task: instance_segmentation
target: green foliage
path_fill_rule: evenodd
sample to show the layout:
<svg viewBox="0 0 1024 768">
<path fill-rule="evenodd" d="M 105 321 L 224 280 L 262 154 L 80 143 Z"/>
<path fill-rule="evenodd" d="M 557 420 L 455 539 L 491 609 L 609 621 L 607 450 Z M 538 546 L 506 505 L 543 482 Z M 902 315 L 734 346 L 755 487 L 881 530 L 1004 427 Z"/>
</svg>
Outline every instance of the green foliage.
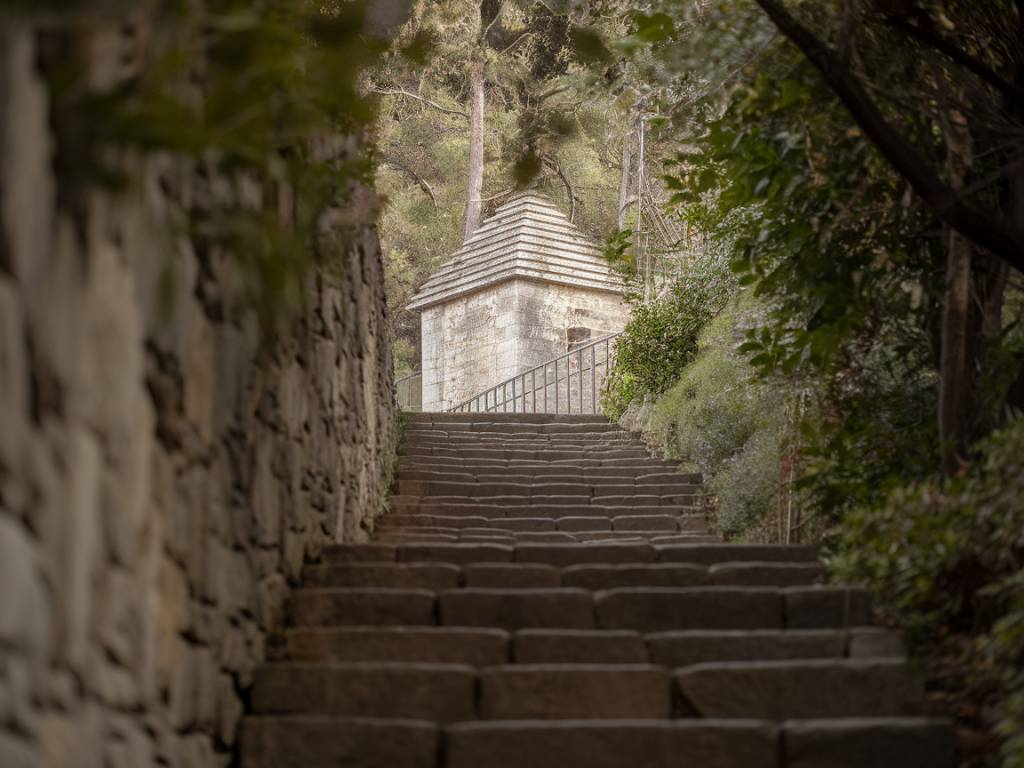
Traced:
<svg viewBox="0 0 1024 768">
<path fill-rule="evenodd" d="M 604 412 L 614 419 L 619 418 L 631 403 L 640 399 L 659 396 L 671 387 L 696 355 L 699 335 L 704 326 L 724 308 L 734 289 L 734 283 L 721 264 L 710 260 L 701 260 L 690 266 L 673 284 L 665 297 L 649 301 L 635 300 L 633 306 L 632 317 L 616 344 L 616 360 L 606 382 L 603 402 Z"/>
<path fill-rule="evenodd" d="M 793 385 L 782 379 L 761 380 L 736 348 L 743 327 L 755 322 L 761 310 L 747 299 L 729 306 L 701 332 L 697 357 L 685 368 L 677 383 L 656 402 L 642 428 L 673 457 L 705 475 L 707 489 L 717 502 L 718 524 L 723 534 L 733 540 L 766 541 L 777 540 L 775 520 L 782 496 L 791 491 L 784 468 L 792 445 L 797 397 Z"/>
<path fill-rule="evenodd" d="M 913 642 L 938 654 L 958 654 L 967 638 L 966 658 L 957 661 L 971 671 L 965 682 L 977 700 L 995 693 L 1002 702 L 1000 733 L 1007 738 L 1004 754 L 1006 768 L 1024 766 L 1024 503 L 1024 419 L 1017 419 L 979 446 L 980 461 L 963 476 L 951 480 L 910 485 L 893 491 L 881 504 L 857 510 L 846 519 L 839 552 L 831 565 L 837 577 L 862 582 L 871 588 L 888 614 L 910 630 Z"/>
</svg>

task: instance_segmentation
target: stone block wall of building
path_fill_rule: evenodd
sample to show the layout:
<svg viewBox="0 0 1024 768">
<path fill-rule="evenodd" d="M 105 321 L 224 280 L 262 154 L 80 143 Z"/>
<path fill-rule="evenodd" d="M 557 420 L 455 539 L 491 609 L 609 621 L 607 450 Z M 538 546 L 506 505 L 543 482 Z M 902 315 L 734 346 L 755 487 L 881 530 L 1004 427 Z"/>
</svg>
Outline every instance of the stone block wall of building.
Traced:
<svg viewBox="0 0 1024 768">
<path fill-rule="evenodd" d="M 423 310 L 421 325 L 424 411 L 442 411 L 482 392 L 486 389 L 562 354 L 579 344 L 621 331 L 629 320 L 628 307 L 621 295 L 541 281 L 510 280 Z"/>
<path fill-rule="evenodd" d="M 386 490 L 394 446 L 394 395 L 385 321 L 381 257 L 373 225 L 375 196 L 359 189 L 341 215 L 355 232 L 339 268 L 310 278 L 301 316 L 273 345 L 260 336 L 254 312 L 236 310 L 227 299 L 240 278 L 234 260 L 198 246 L 173 223 L 183 205 L 203 205 L 204 182 L 171 158 L 152 158 L 130 196 L 81 191 L 77 210 L 66 210 L 54 168 L 48 88 L 36 70 L 36 39 L 28 30 L 6 29 L 0 36 L 0 619 L 0 764 L 6 768 L 123 768 L 227 766 L 231 761 L 246 690 L 272 631 L 281 626 L 284 601 L 303 564 L 329 542 L 365 539 Z M 225 180 L 215 194 L 243 194 Z M 360 152 L 359 142 L 350 138 L 344 152 Z"/>
</svg>

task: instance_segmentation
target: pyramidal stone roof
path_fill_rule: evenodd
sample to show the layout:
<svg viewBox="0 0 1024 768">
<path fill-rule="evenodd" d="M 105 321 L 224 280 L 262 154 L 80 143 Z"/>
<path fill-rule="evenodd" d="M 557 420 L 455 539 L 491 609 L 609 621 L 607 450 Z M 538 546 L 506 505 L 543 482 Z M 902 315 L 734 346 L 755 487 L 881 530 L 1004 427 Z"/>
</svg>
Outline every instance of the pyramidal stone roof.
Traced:
<svg viewBox="0 0 1024 768">
<path fill-rule="evenodd" d="M 507 280 L 522 279 L 617 293 L 623 293 L 623 283 L 611 270 L 597 247 L 549 201 L 535 193 L 522 193 L 500 206 L 423 286 L 408 305 L 408 309 L 423 309 Z"/>
</svg>

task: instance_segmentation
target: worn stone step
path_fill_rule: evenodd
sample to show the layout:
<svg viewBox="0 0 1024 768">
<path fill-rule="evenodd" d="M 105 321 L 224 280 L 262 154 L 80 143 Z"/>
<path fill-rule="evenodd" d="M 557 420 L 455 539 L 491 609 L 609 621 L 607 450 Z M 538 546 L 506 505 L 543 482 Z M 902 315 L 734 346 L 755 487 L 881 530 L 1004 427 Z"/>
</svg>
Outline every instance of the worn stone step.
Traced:
<svg viewBox="0 0 1024 768">
<path fill-rule="evenodd" d="M 785 590 L 787 626 L 796 629 L 809 629 L 868 626 L 874 624 L 873 599 L 868 591 L 860 589 L 826 586 L 815 586 L 810 588 L 794 587 Z"/>
<path fill-rule="evenodd" d="M 392 544 L 370 543 L 368 544 L 344 544 L 332 545 L 325 547 L 321 554 L 321 561 L 326 564 L 339 564 L 351 562 L 394 562 L 397 558 L 397 547 Z"/>
<path fill-rule="evenodd" d="M 410 434 L 403 442 L 408 450 L 414 451 L 420 448 L 431 448 L 440 444 L 447 448 L 485 448 L 527 450 L 613 448 L 628 448 L 643 449 L 644 446 L 635 442 L 622 433 L 566 433 L 545 435 L 497 433 L 455 433 L 447 434 L 442 431 L 432 431 L 422 433 Z"/>
<path fill-rule="evenodd" d="M 784 620 L 784 601 L 780 590 L 760 588 L 668 588 L 640 587 L 636 588 L 617 588 L 597 593 L 595 597 L 596 620 L 599 627 L 609 629 L 630 629 L 645 632 L 653 632 L 677 629 L 782 629 Z"/>
<path fill-rule="evenodd" d="M 682 721 L 625 719 L 621 720 L 561 721 L 506 721 L 461 723 L 445 728 L 444 768 L 521 768 L 525 763 L 532 768 L 625 768 L 635 766 L 648 768 L 779 768 L 778 731 L 772 724 L 747 721 Z"/>
<path fill-rule="evenodd" d="M 515 663 L 530 664 L 649 664 L 649 656 L 643 636 L 636 632 L 626 631 L 546 629 L 525 629 L 515 632 L 512 641 L 512 659 Z"/>
<path fill-rule="evenodd" d="M 274 717 L 249 716 L 242 721 L 239 737 L 239 754 L 241 765 L 247 768 L 311 768 L 315 766 L 358 766 L 362 768 L 437 768 L 437 757 L 440 747 L 440 735 L 437 724 L 431 722 L 391 719 L 351 718 L 334 718 L 318 716 Z"/>
<path fill-rule="evenodd" d="M 405 543 L 488 543 L 510 545 L 521 543 L 557 543 L 568 544 L 587 543 L 660 541 L 666 539 L 670 542 L 711 543 L 719 541 L 716 537 L 690 532 L 668 536 L 664 530 L 602 531 L 567 532 L 563 531 L 505 531 L 499 528 L 483 529 L 459 529 L 449 533 L 444 529 L 419 526 L 398 528 L 384 527 L 378 530 L 375 539 L 382 542 Z"/>
<path fill-rule="evenodd" d="M 668 672 L 662 668 L 648 665 L 600 665 L 520 664 L 487 669 L 480 672 L 480 716 L 484 719 L 514 720 L 555 719 L 565 720 L 630 718 L 637 719 L 661 719 L 670 717 L 672 707 L 670 679 Z"/>
<path fill-rule="evenodd" d="M 852 629 L 808 630 L 691 630 L 650 633 L 645 636 L 650 662 L 671 668 L 685 667 L 706 662 L 730 662 L 735 661 L 856 658 L 880 658 L 901 659 L 905 657 L 903 639 L 899 632 L 878 628 L 856 628 Z"/>
<path fill-rule="evenodd" d="M 642 564 L 630 563 L 617 565 L 605 564 L 596 564 L 574 565 L 564 568 L 562 572 L 562 586 L 589 589 L 594 591 L 630 587 L 696 587 L 708 585 L 708 568 L 691 564 Z"/>
<path fill-rule="evenodd" d="M 445 723 L 476 718 L 476 671 L 468 665 L 391 662 L 359 662 L 355 663 L 278 663 L 257 668 L 250 695 L 252 711 L 257 714 L 285 715 L 302 714 L 420 719 Z"/>
<path fill-rule="evenodd" d="M 521 562 L 545 563 L 562 567 L 584 563 L 639 563 L 655 561 L 656 551 L 652 545 L 644 543 L 591 543 L 589 544 L 520 544 L 515 547 L 515 561 Z"/>
<path fill-rule="evenodd" d="M 596 475 L 624 477 L 661 473 L 671 473 L 679 480 L 699 484 L 702 476 L 698 473 L 677 472 L 678 465 L 673 461 L 651 457 L 605 461 L 596 459 L 545 461 L 534 459 L 474 458 L 443 456 L 421 456 L 417 457 L 399 456 L 398 466 L 399 470 L 408 468 L 453 470 L 467 472 L 487 471 L 492 472 L 512 471 L 527 474 L 560 474 L 564 472 L 583 473 L 584 478 Z"/>
<path fill-rule="evenodd" d="M 556 588 L 561 586 L 561 572 L 553 566 L 541 564 L 503 563 L 484 563 L 463 566 L 463 585 L 469 588 L 513 588 L 518 589 L 541 588 Z"/>
<path fill-rule="evenodd" d="M 438 533 L 434 533 L 419 531 L 413 531 L 411 532 L 379 532 L 375 537 L 376 541 L 384 543 L 458 543 L 460 538 L 458 534 Z"/>
<path fill-rule="evenodd" d="M 781 727 L 781 742 L 785 768 L 879 768 L 883 766 L 897 766 L 901 768 L 953 768 L 955 761 L 955 745 L 953 728 L 948 721 L 922 718 L 881 718 L 874 717 L 826 720 L 789 720 Z"/>
<path fill-rule="evenodd" d="M 657 547 L 658 559 L 663 562 L 688 562 L 706 565 L 712 565 L 718 563 L 759 562 L 818 562 L 817 547 L 800 545 L 753 545 L 720 543 L 722 544 L 688 544 L 668 545 Z"/>
<path fill-rule="evenodd" d="M 486 498 L 494 496 L 508 496 L 530 498 L 541 496 L 574 496 L 583 498 L 610 499 L 612 503 L 620 503 L 628 499 L 630 503 L 663 503 L 670 498 L 674 503 L 689 504 L 696 498 L 697 488 L 689 483 L 643 485 L 639 486 L 618 484 L 597 484 L 584 481 L 558 482 L 546 478 L 535 480 L 519 476 L 508 476 L 500 480 L 486 480 L 452 481 L 407 479 L 400 475 L 396 483 L 396 493 L 405 496 L 433 497 L 440 496 L 454 496 L 466 498 Z"/>
<path fill-rule="evenodd" d="M 846 655 L 847 637 L 845 632 L 834 630 L 713 630 L 699 629 L 650 633 L 645 637 L 651 663 L 671 668 L 684 667 L 709 662 L 829 658 L 842 658 Z"/>
<path fill-rule="evenodd" d="M 307 587 L 380 587 L 418 589 L 437 591 L 459 586 L 461 572 L 457 565 L 445 563 L 417 564 L 394 563 L 352 563 L 341 565 L 307 566 L 303 571 L 303 584 Z"/>
<path fill-rule="evenodd" d="M 673 514 L 690 520 L 697 518 L 704 524 L 704 515 L 698 507 L 687 505 L 665 506 L 660 505 L 643 505 L 615 506 L 591 503 L 593 499 L 580 497 L 572 502 L 559 501 L 550 503 L 524 497 L 507 498 L 495 497 L 488 499 L 472 500 L 456 497 L 435 500 L 430 497 L 407 497 L 397 502 L 392 502 L 390 514 L 413 515 L 425 514 L 437 517 L 482 517 L 492 520 L 507 517 L 551 517 L 555 518 L 587 516 L 608 518 L 641 515 Z"/>
<path fill-rule="evenodd" d="M 350 627 L 302 629 L 288 630 L 273 639 L 268 651 L 273 660 L 289 660 L 295 662 L 382 662 L 386 661 L 461 664 L 477 667 L 501 665 L 510 661 L 510 634 L 504 630 L 488 628 L 413 626 L 377 627 L 356 626 Z"/>
<path fill-rule="evenodd" d="M 822 581 L 825 576 L 825 568 L 821 563 L 815 562 L 786 563 L 782 562 L 754 562 L 739 563 L 718 563 L 711 566 L 709 574 L 711 584 L 723 586 L 743 586 L 756 584 L 764 586 L 773 586 L 782 587 L 808 585 Z"/>
<path fill-rule="evenodd" d="M 721 662 L 703 663 L 673 672 L 678 692 L 693 715 L 710 718 L 752 718 L 773 720 L 900 716 L 913 716 L 921 713 L 924 701 L 924 691 L 920 680 L 910 672 L 905 661 L 882 659 L 814 659 L 808 660 Z"/>
<path fill-rule="evenodd" d="M 527 628 L 548 628 L 593 629 L 595 625 L 593 594 L 586 590 L 561 588 L 537 589 L 503 589 L 465 588 L 458 590 L 450 590 L 439 594 L 440 624 L 452 626 L 495 627 L 509 630 Z"/>
<path fill-rule="evenodd" d="M 594 428 L 623 429 L 620 425 L 614 423 L 601 416 L 593 414 L 518 414 L 490 412 L 486 413 L 466 413 L 416 414 L 407 423 L 407 428 L 421 427 L 428 424 L 436 428 L 439 424 L 453 425 L 445 428 L 459 428 L 459 425 L 466 425 L 465 429 L 485 429 L 492 425 L 500 425 L 509 429 L 566 429 L 581 428 L 581 425 L 590 425 Z"/>
<path fill-rule="evenodd" d="M 289 616 L 294 626 L 307 627 L 346 625 L 426 625 L 435 624 L 436 594 L 431 590 L 374 588 L 330 588 L 300 589 L 293 592 L 289 604 Z"/>
<path fill-rule="evenodd" d="M 407 446 L 399 449 L 399 455 L 411 459 L 419 457 L 446 457 L 467 459 L 510 460 L 514 459 L 552 462 L 561 461 L 572 463 L 588 460 L 618 462 L 625 459 L 637 459 L 646 460 L 649 455 L 644 448 L 593 448 L 561 448 L 527 449 L 468 447 L 457 448 L 417 446 Z"/>
<path fill-rule="evenodd" d="M 398 480 L 420 483 L 437 483 L 441 484 L 456 483 L 503 484 L 507 483 L 530 484 L 545 483 L 585 485 L 597 489 L 611 488 L 620 493 L 626 488 L 638 492 L 654 492 L 649 489 L 670 489 L 658 491 L 659 495 L 672 494 L 695 494 L 701 491 L 700 485 L 678 476 L 652 475 L 639 475 L 635 477 L 612 476 L 597 474 L 586 475 L 582 473 L 554 472 L 536 474 L 510 469 L 501 470 L 497 469 L 486 472 L 465 470 L 431 471 L 404 469 L 398 473 Z"/>
<path fill-rule="evenodd" d="M 511 562 L 516 550 L 515 546 L 487 544 L 452 543 L 454 544 L 403 544 L 398 547 L 397 560 L 401 562 L 440 562 L 460 564 L 486 562 Z"/>
</svg>

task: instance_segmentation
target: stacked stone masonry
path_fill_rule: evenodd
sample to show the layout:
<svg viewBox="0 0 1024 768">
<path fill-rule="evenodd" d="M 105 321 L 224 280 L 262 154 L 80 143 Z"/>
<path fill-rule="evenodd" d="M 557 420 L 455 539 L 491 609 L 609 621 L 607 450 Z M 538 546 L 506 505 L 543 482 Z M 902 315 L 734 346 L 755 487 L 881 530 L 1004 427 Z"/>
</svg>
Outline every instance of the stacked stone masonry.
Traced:
<svg viewBox="0 0 1024 768">
<path fill-rule="evenodd" d="M 814 547 L 723 544 L 709 532 L 701 508 L 700 477 L 676 472 L 671 463 L 651 457 L 636 436 L 596 416 L 421 414 L 407 424 L 392 502 L 369 544 L 332 546 L 305 567 L 303 585 L 291 594 L 287 628 L 270 642 L 271 662 L 257 670 L 241 739 L 242 768 L 357 766 L 363 768 L 677 768 L 952 768 L 952 733 L 948 723 L 928 716 L 921 681 L 907 663 L 900 634 L 873 625 L 871 598 L 861 590 L 827 585 Z"/>
<path fill-rule="evenodd" d="M 365 540 L 384 495 L 393 455 L 393 390 L 385 327 L 382 265 L 371 223 L 373 198 L 368 190 L 354 190 L 351 208 L 338 213 L 358 231 L 334 277 L 314 276 L 308 284 L 306 308 L 272 348 L 262 342 L 253 312 L 239 312 L 229 299 L 240 278 L 226 255 L 198 247 L 181 226 L 187 208 L 201 208 L 210 195 L 258 197 L 260 190 L 198 173 L 191 164 L 158 156 L 141 168 L 138 188 L 123 197 L 86 189 L 76 210 L 68 211 L 52 168 L 55 149 L 47 86 L 37 69 L 38 49 L 35 31 L 9 26 L 0 31 L 0 637 L 0 767 L 211 768 L 233 763 L 245 697 L 265 656 L 268 632 L 280 630 L 288 587 L 327 543 Z M 360 152 L 359 141 L 350 138 L 341 152 Z"/>
</svg>

